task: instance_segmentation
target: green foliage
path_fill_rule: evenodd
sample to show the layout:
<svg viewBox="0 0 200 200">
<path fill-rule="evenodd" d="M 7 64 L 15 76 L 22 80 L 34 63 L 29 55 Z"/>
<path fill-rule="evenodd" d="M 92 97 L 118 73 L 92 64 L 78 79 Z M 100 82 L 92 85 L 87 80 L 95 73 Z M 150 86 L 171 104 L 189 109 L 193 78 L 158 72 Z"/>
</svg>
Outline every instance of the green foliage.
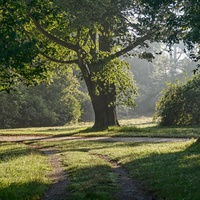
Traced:
<svg viewBox="0 0 200 200">
<path fill-rule="evenodd" d="M 98 84 L 97 86 L 96 84 L 96 94 L 98 95 L 102 92 L 107 93 L 105 92 L 110 92 L 111 88 L 114 87 L 116 91 L 117 101 L 117 104 L 121 104 L 131 106 L 135 106 L 134 99 L 137 94 L 137 88 L 133 75 L 130 70 L 130 65 L 126 61 L 116 58 L 106 64 L 105 64 L 103 68 L 97 72 L 94 72 L 93 75 L 92 79 L 95 83 L 99 81 L 103 83 L 102 85 Z M 115 104 L 116 102 L 110 102 L 111 104 Z"/>
<path fill-rule="evenodd" d="M 168 84 L 168 88 L 164 90 L 164 94 L 157 103 L 156 107 L 157 111 L 156 117 L 162 118 L 161 119 L 161 124 L 164 125 L 189 125 L 200 124 L 200 104 L 199 100 L 200 92 L 199 87 L 200 89 L 200 76 L 198 75 L 192 79 L 183 84 Z"/>
<path fill-rule="evenodd" d="M 169 43 L 170 44 L 179 43 L 177 42 L 183 41 L 190 52 L 190 56 L 193 60 L 198 61 L 199 59 L 199 55 L 200 33 L 200 20 L 199 22 L 200 14 L 200 10 L 199 1 L 197 0 L 179 0 L 181 1 L 173 0 L 168 1 L 156 0 L 142 0 L 143 6 L 144 4 L 145 11 L 148 15 L 156 17 L 158 12 L 163 9 L 163 13 L 160 14 L 160 18 L 163 18 L 165 21 L 165 25 L 168 30 L 172 32 L 170 33 L 172 34 L 166 35 L 165 41 Z"/>
<path fill-rule="evenodd" d="M 84 103 L 89 102 L 87 95 L 80 91 L 80 85 L 77 79 L 73 76 L 72 71 L 68 70 L 68 74 L 61 75 L 58 77 L 53 79 L 54 82 L 49 85 L 44 83 L 38 86 L 31 87 L 27 88 L 22 85 L 18 85 L 17 91 L 13 91 L 9 93 L 3 92 L 0 93 L 0 128 L 26 127 L 51 126 L 60 125 L 64 125 L 67 123 L 76 123 L 80 120 Z"/>
<path fill-rule="evenodd" d="M 96 0 L 98 1 L 86 0 L 75 1 L 47 0 L 42 1 L 36 0 L 26 1 L 18 0 L 14 2 L 9 0 L 5 2 L 1 0 L 0 3 L 1 6 L 0 15 L 2 43 L 0 43 L 0 47 L 5 50 L 0 56 L 0 68 L 2 68 L 0 75 L 0 90 L 8 90 L 19 81 L 23 81 L 26 85 L 35 84 L 49 77 L 49 71 L 54 70 L 51 62 L 59 63 L 69 65 L 74 64 L 78 66 L 86 83 L 93 104 L 93 108 L 97 109 L 95 105 L 100 101 L 100 96 L 95 98 L 94 93 L 98 94 L 99 90 L 103 91 L 106 98 L 104 109 L 106 110 L 112 102 L 116 106 L 116 101 L 129 104 L 134 104 L 133 98 L 136 93 L 134 82 L 130 78 L 128 70 L 123 68 L 125 62 L 119 62 L 118 58 L 129 53 L 132 50 L 136 50 L 130 54 L 138 55 L 138 50 L 143 58 L 150 60 L 155 56 L 148 51 L 147 40 L 152 42 L 157 41 L 165 41 L 176 42 L 184 36 L 185 31 L 181 23 L 186 21 L 181 17 L 183 16 L 175 13 L 180 13 L 184 2 L 189 6 L 188 1 L 181 1 L 177 3 L 175 0 L 162 2 L 139 0 L 117 0 Z M 117 123 L 117 120 L 110 120 L 110 122 L 103 116 L 105 120 L 105 127 L 109 125 L 107 123 Z M 71 95 L 70 100 L 78 108 L 78 104 Z M 93 81 L 93 79 L 99 79 L 99 74 L 101 74 L 101 81 Z M 101 116 L 108 111 L 101 112 L 97 112 Z M 116 116 L 108 116 L 111 118 L 116 118 Z M 97 125 L 101 126 L 100 123 L 95 123 Z M 178 35 L 181 31 L 181 37 Z M 99 116 L 94 119 L 100 119 Z"/>
<path fill-rule="evenodd" d="M 8 89 L 13 84 L 19 80 L 28 79 L 29 81 L 27 84 L 34 80 L 37 83 L 37 75 L 42 76 L 48 76 L 43 72 L 50 69 L 43 64 L 47 59 L 54 62 L 59 62 L 63 64 L 69 64 L 73 63 L 78 64 L 82 72 L 83 76 L 89 76 L 94 72 L 105 71 L 110 62 L 116 62 L 114 59 L 126 53 L 134 48 L 134 43 L 137 37 L 132 34 L 130 30 L 134 31 L 137 35 L 142 37 L 146 29 L 147 25 L 141 29 L 138 25 L 137 20 L 133 23 L 126 19 L 129 17 L 134 19 L 137 16 L 128 10 L 133 9 L 139 15 L 141 11 L 139 1 L 134 1 L 130 0 L 125 2 L 120 0 L 116 3 L 114 0 L 92 1 L 81 0 L 80 2 L 68 1 L 42 1 L 34 0 L 26 2 L 19 0 L 15 2 L 9 1 L 5 4 L 1 0 L 1 20 L 3 28 L 2 33 L 3 42 L 2 47 L 5 51 L 6 55 L 2 55 L 0 62 L 0 66 L 4 66 L 4 57 L 8 59 L 5 73 L 9 72 L 8 67 L 9 65 L 16 78 L 8 74 L 11 82 L 7 85 L 2 86 L 2 89 Z M 127 76 L 127 72 L 122 75 L 117 77 L 123 83 L 123 76 L 127 80 L 122 89 L 128 87 L 128 93 L 135 94 L 135 89 L 131 87 L 131 82 Z M 9 54 L 10 47 L 5 48 L 8 41 L 14 48 L 23 47 L 19 50 L 14 50 L 12 54 Z M 9 27 L 12 27 L 11 32 L 16 37 L 9 37 L 9 32 L 5 30 Z M 137 44 L 143 46 L 144 38 Z M 8 83 L 8 79 L 2 78 L 2 82 Z M 10 64 L 11 57 L 16 63 Z M 35 79 L 29 79 L 33 74 L 35 74 Z M 122 74 L 120 68 L 117 74 Z M 9 22 L 15 26 L 9 26 Z M 19 60 L 18 52 L 21 56 Z M 76 62 L 79 57 L 79 63 Z M 14 10 L 13 15 L 10 13 Z M 19 71 L 15 70 L 19 67 Z M 110 74 L 109 69 L 107 74 Z M 105 90 L 108 88 L 102 88 Z"/>
<path fill-rule="evenodd" d="M 23 81 L 26 85 L 34 84 L 38 83 L 39 79 L 43 79 L 46 77 L 45 73 L 46 71 L 44 67 L 42 62 L 36 62 L 36 58 L 38 54 L 38 50 L 36 47 L 36 42 L 34 39 L 32 40 L 28 37 L 25 28 L 30 21 L 30 20 L 26 15 L 26 10 L 23 1 L 14 1 L 16 2 L 6 1 L 7 2 L 0 0 L 0 39 L 1 37 L 0 44 L 0 90 L 9 90 L 13 88 L 19 81 Z"/>
<path fill-rule="evenodd" d="M 45 101 L 42 97 L 42 96 L 37 95 L 32 88 L 26 90 L 21 88 L 21 91 L 12 92 L 10 93 L 2 92 L 0 95 L 0 99 L 1 103 L 0 110 L 1 110 L 0 117 L 1 121 L 0 126 L 2 128 L 25 127 L 32 126 L 44 126 L 53 125 L 57 119 L 56 117 L 56 113 L 52 111 L 47 107 L 47 103 Z"/>
</svg>

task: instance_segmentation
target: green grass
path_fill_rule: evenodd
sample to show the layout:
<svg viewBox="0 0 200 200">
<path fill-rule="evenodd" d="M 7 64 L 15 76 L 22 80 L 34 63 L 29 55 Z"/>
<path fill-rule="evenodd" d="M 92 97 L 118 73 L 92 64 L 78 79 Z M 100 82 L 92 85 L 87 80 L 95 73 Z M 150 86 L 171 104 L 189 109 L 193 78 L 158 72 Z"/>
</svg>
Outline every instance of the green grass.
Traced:
<svg viewBox="0 0 200 200">
<path fill-rule="evenodd" d="M 114 142 L 86 141 L 69 141 L 48 143 L 44 142 L 40 142 L 39 145 L 52 146 L 60 151 L 65 169 L 69 172 L 70 184 L 68 188 L 69 192 L 69 199 L 73 200 L 78 199 L 94 199 L 92 200 L 106 199 L 110 200 L 114 198 L 115 191 L 119 191 L 119 185 L 115 176 L 110 168 L 110 164 L 96 156 L 95 155 L 99 154 L 108 156 L 112 160 L 116 161 L 126 168 L 129 173 L 132 177 L 137 177 L 149 191 L 154 193 L 158 199 L 183 200 L 183 199 L 192 200 L 198 200 L 200 196 L 200 192 L 199 188 L 200 184 L 200 144 L 196 144 L 194 139 L 186 142 L 155 143 L 138 143 L 128 142 L 130 143 Z"/>
<path fill-rule="evenodd" d="M 137 118 L 129 120 L 121 120 L 121 127 L 111 127 L 107 130 L 101 131 L 96 131 L 91 129 L 92 123 L 74 125 L 59 127 L 52 127 L 32 128 L 10 129 L 0 129 L 0 135 L 27 135 L 50 136 L 72 136 L 93 137 L 98 136 L 121 137 L 135 137 L 139 136 L 146 137 L 179 137 L 200 138 L 200 126 L 182 127 L 161 127 L 154 123 L 151 118 Z"/>
<path fill-rule="evenodd" d="M 114 188 L 115 181 L 115 177 L 111 173 L 109 164 L 98 158 L 93 155 L 89 154 L 86 152 L 80 152 L 68 151 L 62 154 L 63 158 L 63 163 L 70 176 L 70 183 L 71 183 L 68 188 L 70 192 L 70 198 L 68 199 L 80 199 L 78 200 L 84 199 L 82 200 L 90 199 L 107 200 L 112 199 L 112 188 Z"/>
<path fill-rule="evenodd" d="M 44 192 L 47 188 L 49 183 L 46 172 L 50 169 L 46 158 L 37 152 L 33 151 L 29 149 L 25 145 L 21 144 L 1 143 L 0 148 L 0 199 L 5 200 L 21 200 L 30 199 L 34 200 L 39 198 Z"/>
<path fill-rule="evenodd" d="M 78 131 L 79 132 L 82 131 L 86 129 L 86 126 L 84 125 L 74 125 L 72 126 L 53 127 L 47 127 L 25 128 L 7 129 L 0 129 L 0 135 L 7 136 L 14 136 L 12 135 L 19 136 L 23 135 L 45 136 L 49 136 L 64 135 L 68 135 L 68 136 L 72 135 L 76 135 Z"/>
<path fill-rule="evenodd" d="M 193 200 L 198 200 L 200 197 L 200 192 L 199 188 L 200 184 L 200 145 L 195 146 L 193 142 L 189 141 L 189 142 L 164 143 L 148 144 L 133 144 L 135 143 L 124 144 L 120 148 L 120 146 L 106 150 L 105 148 L 99 152 L 105 153 L 115 160 L 118 160 L 122 165 L 126 167 L 131 175 L 140 179 L 146 186 L 149 190 L 154 192 L 159 199 L 182 200 L 182 199 Z"/>
<path fill-rule="evenodd" d="M 110 200 L 115 199 L 115 193 L 120 190 L 120 186 L 109 162 L 96 155 L 104 155 L 120 164 L 127 169 L 131 177 L 135 177 L 139 179 L 147 190 L 154 193 L 158 199 L 183 200 L 200 200 L 200 169 L 200 143 L 195 142 L 195 139 L 187 141 L 181 142 L 155 143 L 114 142 L 92 141 L 74 141 L 76 140 L 51 142 L 31 141 L 35 145 L 39 145 L 45 147 L 52 147 L 58 150 L 61 156 L 63 165 L 69 176 L 68 195 L 70 200 Z M 46 157 L 35 151 L 29 149 L 25 144 L 20 143 L 1 143 L 0 150 L 0 199 L 9 200 L 22 200 L 29 199 L 34 200 L 39 199 L 41 195 L 48 186 L 50 181 L 47 178 L 47 173 L 50 169 Z M 65 136 L 111 136 L 113 137 L 120 136 L 175 137 L 182 137 L 199 138 L 200 134 L 200 127 L 196 126 L 190 127 L 169 127 L 163 128 L 158 126 L 147 119 L 139 120 L 135 119 L 134 121 L 131 120 L 122 122 L 123 126 L 118 128 L 112 126 L 107 130 L 98 132 L 88 129 L 88 124 L 84 125 L 83 124 L 74 126 L 56 127 L 0 130 L 0 135 L 38 135 Z"/>
</svg>

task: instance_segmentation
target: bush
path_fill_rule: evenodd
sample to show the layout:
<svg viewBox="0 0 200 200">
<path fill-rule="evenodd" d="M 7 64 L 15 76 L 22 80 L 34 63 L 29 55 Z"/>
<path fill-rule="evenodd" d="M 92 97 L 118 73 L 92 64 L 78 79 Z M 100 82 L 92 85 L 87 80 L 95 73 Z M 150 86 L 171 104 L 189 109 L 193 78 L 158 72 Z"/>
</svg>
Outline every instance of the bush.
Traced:
<svg viewBox="0 0 200 200">
<path fill-rule="evenodd" d="M 200 124 L 200 99 L 199 101 L 200 93 L 200 75 L 196 75 L 198 76 L 194 76 L 191 80 L 189 80 L 185 83 L 168 84 L 168 88 L 163 91 L 164 95 L 160 98 L 156 104 L 156 109 L 157 111 L 155 115 L 155 118 L 160 118 L 161 120 L 160 124 L 165 126 L 172 125 L 193 125 Z"/>
</svg>

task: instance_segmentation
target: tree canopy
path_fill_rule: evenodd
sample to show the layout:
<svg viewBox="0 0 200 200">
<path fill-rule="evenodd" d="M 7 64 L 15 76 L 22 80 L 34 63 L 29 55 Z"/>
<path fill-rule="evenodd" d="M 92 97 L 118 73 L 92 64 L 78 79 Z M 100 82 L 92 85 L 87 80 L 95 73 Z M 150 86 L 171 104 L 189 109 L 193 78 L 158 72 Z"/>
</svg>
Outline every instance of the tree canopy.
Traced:
<svg viewBox="0 0 200 200">
<path fill-rule="evenodd" d="M 165 13 L 159 16 L 165 18 L 165 26 L 170 30 L 172 34 L 170 35 L 169 36 L 167 41 L 173 43 L 177 43 L 182 40 L 185 44 L 187 49 L 192 51 L 196 51 L 197 55 L 199 54 L 199 48 L 197 48 L 200 42 L 200 20 L 199 22 L 200 14 L 200 4 L 199 0 L 172 0 L 168 1 L 156 0 L 141 0 L 144 4 L 145 9 L 147 13 L 151 14 L 152 13 L 156 16 L 159 11 L 160 10 L 165 9 Z M 190 57 L 194 56 L 193 52 Z M 168 11 L 168 10 L 170 10 L 171 15 Z M 198 57 L 195 58 L 199 59 Z"/>
<path fill-rule="evenodd" d="M 5 89 L 9 88 L 17 81 L 21 80 L 28 84 L 48 77 L 48 72 L 56 69 L 52 66 L 51 62 L 62 65 L 78 66 L 81 72 L 82 77 L 86 83 L 95 113 L 95 128 L 102 128 L 111 125 L 118 125 L 116 113 L 116 103 L 118 98 L 133 104 L 133 97 L 136 93 L 136 89 L 127 69 L 128 67 L 127 63 L 119 58 L 130 53 L 135 56 L 138 55 L 149 60 L 153 58 L 153 54 L 148 51 L 149 42 L 156 41 L 164 41 L 176 42 L 185 35 L 184 30 L 188 30 L 193 24 L 186 24 L 185 28 L 182 23 L 187 21 L 186 10 L 182 16 L 182 8 L 185 2 L 189 3 L 190 1 L 175 1 L 116 0 L 99 0 L 95 1 L 89 0 L 69 1 L 53 0 L 19 0 L 15 1 L 7 0 L 1 0 L 0 3 L 0 35 L 2 39 L 0 43 L 1 52 L 0 57 L 1 75 L 1 89 Z"/>
</svg>

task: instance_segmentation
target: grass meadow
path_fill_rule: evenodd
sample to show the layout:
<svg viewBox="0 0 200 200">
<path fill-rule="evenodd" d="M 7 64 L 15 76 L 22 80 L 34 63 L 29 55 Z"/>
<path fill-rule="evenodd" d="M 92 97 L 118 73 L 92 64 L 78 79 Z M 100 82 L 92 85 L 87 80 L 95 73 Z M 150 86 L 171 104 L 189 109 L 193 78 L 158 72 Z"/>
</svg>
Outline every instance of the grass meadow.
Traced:
<svg viewBox="0 0 200 200">
<path fill-rule="evenodd" d="M 114 199 L 116 188 L 120 189 L 120 185 L 118 184 L 114 173 L 112 173 L 110 163 L 101 159 L 97 155 L 103 155 L 118 163 L 127 170 L 130 176 L 139 179 L 142 184 L 150 193 L 154 193 L 157 199 L 184 200 L 182 199 L 193 200 L 199 200 L 200 194 L 199 185 L 200 187 L 200 145 L 195 143 L 195 139 L 185 142 L 155 143 L 141 143 L 127 142 L 129 143 L 117 142 L 87 141 L 74 141 L 56 142 L 50 143 L 42 142 L 38 143 L 47 147 L 50 146 L 59 150 L 62 157 L 64 169 L 70 174 L 70 183 L 68 190 L 70 193 L 70 199 L 74 200 L 77 199 L 97 199 L 95 200 L 104 199 Z"/>
<path fill-rule="evenodd" d="M 99 140 L 91 141 L 76 140 L 47 142 L 38 140 L 24 143 L 11 143 L 1 142 L 0 149 L 0 199 L 7 200 L 24 200 L 29 199 L 33 200 L 40 199 L 42 193 L 46 190 L 50 183 L 47 176 L 48 173 L 51 169 L 46 157 L 37 151 L 30 149 L 29 144 L 46 148 L 50 147 L 55 149 L 61 157 L 64 170 L 68 173 L 69 183 L 66 189 L 67 199 L 72 200 L 112 200 L 116 199 L 116 192 L 121 190 L 118 178 L 112 169 L 111 161 L 115 162 L 127 171 L 130 177 L 138 179 L 144 188 L 150 193 L 155 195 L 156 199 L 183 200 L 200 200 L 200 143 L 195 141 L 200 135 L 200 127 L 174 127 L 162 128 L 151 122 L 150 119 L 144 118 L 141 120 L 127 120 L 121 122 L 122 127 L 118 128 L 111 127 L 107 130 L 100 132 L 96 132 L 88 128 L 91 124 L 84 124 L 73 126 L 36 128 L 18 129 L 8 129 L 0 130 L 0 135 L 41 135 L 64 136 L 104 136 L 119 137 L 123 136 L 174 137 L 186 137 L 191 139 L 187 141 L 156 143 L 118 142 L 103 141 Z M 109 159 L 102 159 L 101 156 L 104 156 Z"/>
<path fill-rule="evenodd" d="M 194 126 L 188 127 L 190 126 L 180 127 L 176 126 L 170 127 L 161 127 L 156 124 L 158 123 L 152 122 L 152 117 L 143 117 L 127 120 L 120 120 L 121 127 L 111 127 L 107 130 L 101 131 L 95 131 L 91 128 L 93 123 L 83 123 L 74 125 L 70 125 L 59 127 L 51 127 L 31 128 L 27 128 L 5 129 L 0 129 L 0 136 L 26 135 L 45 136 L 70 136 L 93 137 L 101 136 L 116 137 L 135 137 L 139 136 L 148 137 L 179 137 L 200 138 L 200 126 Z"/>
</svg>

